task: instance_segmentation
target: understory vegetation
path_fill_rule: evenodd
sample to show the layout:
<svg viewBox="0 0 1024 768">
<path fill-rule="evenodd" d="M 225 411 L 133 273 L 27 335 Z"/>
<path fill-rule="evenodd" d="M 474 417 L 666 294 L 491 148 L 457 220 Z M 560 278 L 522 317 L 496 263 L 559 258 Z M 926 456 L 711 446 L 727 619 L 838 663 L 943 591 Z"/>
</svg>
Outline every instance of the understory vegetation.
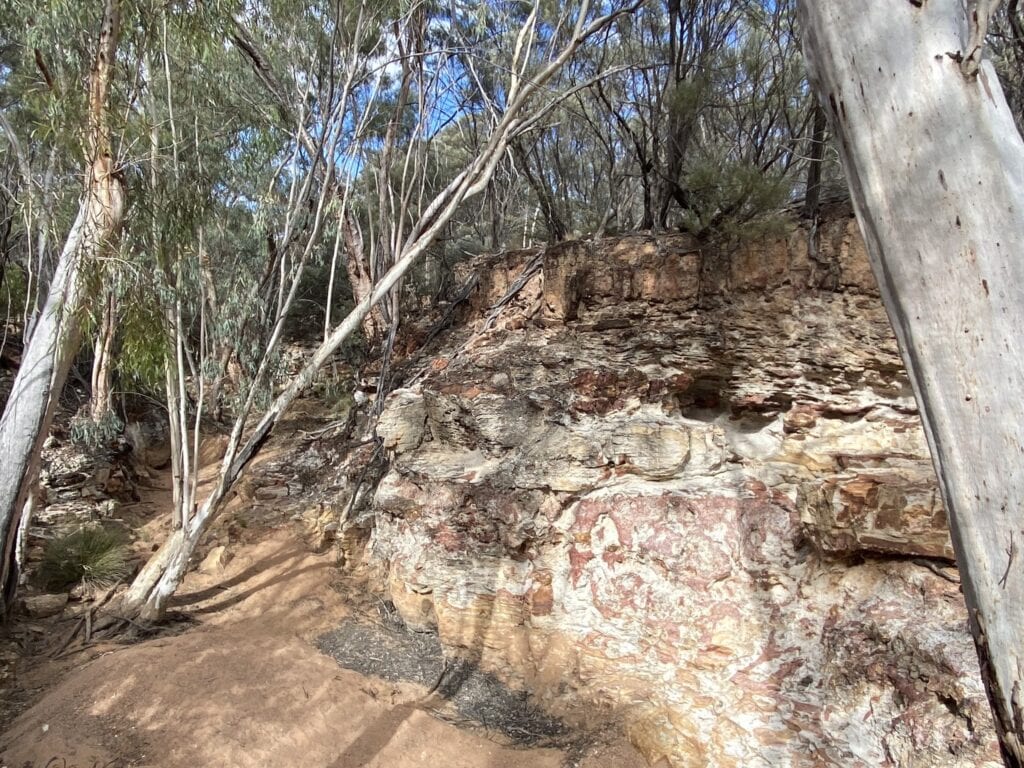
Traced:
<svg viewBox="0 0 1024 768">
<path fill-rule="evenodd" d="M 46 547 L 38 569 L 38 579 L 45 588 L 56 591 L 79 585 L 89 588 L 102 588 L 109 587 L 126 578 L 130 574 L 127 545 L 122 534 L 96 526 L 89 526 L 55 538 Z"/>
</svg>

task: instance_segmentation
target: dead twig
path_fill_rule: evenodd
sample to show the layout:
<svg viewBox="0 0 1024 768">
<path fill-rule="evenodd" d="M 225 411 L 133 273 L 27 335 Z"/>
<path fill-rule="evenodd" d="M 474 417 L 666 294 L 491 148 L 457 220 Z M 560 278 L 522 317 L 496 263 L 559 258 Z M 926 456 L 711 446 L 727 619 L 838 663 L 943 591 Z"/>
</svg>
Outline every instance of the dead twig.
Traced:
<svg viewBox="0 0 1024 768">
<path fill-rule="evenodd" d="M 504 295 L 491 306 L 481 328 L 473 333 L 449 358 L 449 363 L 457 358 L 477 339 L 489 331 L 505 309 L 518 294 L 543 267 L 545 251 L 541 250 L 525 265 Z M 479 272 L 475 274 L 469 279 L 450 309 L 451 312 L 458 303 L 465 300 L 469 294 L 479 284 Z M 418 382 L 426 376 L 430 369 L 429 365 L 423 368 L 410 378 L 408 386 Z M 434 337 L 429 336 L 423 347 Z"/>
<path fill-rule="evenodd" d="M 49 656 L 53 659 L 61 658 L 68 647 L 77 635 L 85 621 L 85 617 L 80 617 L 75 623 L 70 631 L 65 637 L 58 647 Z"/>
<path fill-rule="evenodd" d="M 424 696 L 420 698 L 420 703 L 423 703 L 431 699 L 441 686 L 450 669 L 450 665 L 447 656 L 443 656 L 442 661 L 442 668 L 438 677 L 432 686 Z"/>
<path fill-rule="evenodd" d="M 911 562 L 922 567 L 926 568 L 939 577 L 951 583 L 959 585 L 961 582 L 958 576 L 954 576 L 944 571 L 937 565 L 931 561 L 921 558 L 914 558 Z"/>
<path fill-rule="evenodd" d="M 495 303 L 491 308 L 479 333 L 484 333 L 489 330 L 505 308 L 512 300 L 542 268 L 545 253 L 543 250 L 536 255 L 523 268 L 504 296 Z"/>
<path fill-rule="evenodd" d="M 456 311 L 461 304 L 466 301 L 479 284 L 479 274 L 474 272 L 464 285 L 457 295 L 453 298 L 443 316 L 432 326 L 420 348 L 424 349 L 446 328 L 450 325 Z"/>
<path fill-rule="evenodd" d="M 55 660 L 67 655 L 66 651 L 80 631 L 84 628 L 84 640 L 83 647 L 91 643 L 93 631 L 93 622 L 96 612 L 108 602 L 119 586 L 123 583 L 123 579 L 118 579 L 107 589 L 99 599 L 95 600 L 75 623 L 71 630 L 57 648 L 50 656 Z"/>
</svg>

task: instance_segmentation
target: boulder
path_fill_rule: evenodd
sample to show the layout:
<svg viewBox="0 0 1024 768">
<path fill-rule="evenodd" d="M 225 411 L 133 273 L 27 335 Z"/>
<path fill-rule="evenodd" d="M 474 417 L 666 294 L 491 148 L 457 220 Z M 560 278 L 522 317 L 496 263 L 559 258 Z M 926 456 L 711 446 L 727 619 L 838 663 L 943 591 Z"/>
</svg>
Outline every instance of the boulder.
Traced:
<svg viewBox="0 0 1024 768">
<path fill-rule="evenodd" d="M 201 563 L 198 568 L 198 572 L 208 575 L 217 575 L 223 572 L 224 568 L 231 559 L 229 553 L 224 545 L 218 545 L 211 548 Z"/>
<path fill-rule="evenodd" d="M 68 603 L 69 599 L 69 593 L 56 593 L 54 594 L 43 594 L 26 596 L 23 600 L 24 609 L 28 616 L 37 619 L 45 618 L 56 615 L 62 612 Z"/>
</svg>

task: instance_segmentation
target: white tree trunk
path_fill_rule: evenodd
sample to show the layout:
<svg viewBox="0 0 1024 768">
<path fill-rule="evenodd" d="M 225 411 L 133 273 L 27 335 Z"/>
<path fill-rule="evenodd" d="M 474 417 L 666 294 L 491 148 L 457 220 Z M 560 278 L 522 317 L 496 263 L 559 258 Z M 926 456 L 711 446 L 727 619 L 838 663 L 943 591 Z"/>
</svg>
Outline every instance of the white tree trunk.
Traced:
<svg viewBox="0 0 1024 768">
<path fill-rule="evenodd" d="M 0 581 L 10 599 L 14 590 L 7 588 L 20 518 L 38 471 L 39 458 L 56 403 L 53 393 L 61 390 L 77 345 L 78 331 L 71 320 L 73 312 L 80 305 L 81 293 L 78 277 L 81 245 L 87 236 L 89 207 L 84 201 L 58 263 L 43 310 L 36 321 L 33 333 L 25 347 L 21 365 L 15 378 L 0 424 L 0 523 Z M 6 611 L 0 596 L 0 616 Z"/>
<path fill-rule="evenodd" d="M 0 543 L 0 586 L 4 586 L 6 598 L 11 596 L 9 574 L 19 521 L 29 492 L 35 483 L 40 453 L 56 408 L 56 399 L 62 389 L 80 337 L 76 316 L 84 297 L 79 277 L 82 260 L 94 256 L 120 227 L 124 208 L 124 190 L 113 166 L 107 109 L 119 32 L 119 0 L 106 0 L 89 82 L 88 143 L 87 183 L 78 214 L 59 257 L 44 308 L 34 325 L 0 423 Z M 0 597 L 0 609 L 5 607 Z"/>
<path fill-rule="evenodd" d="M 1024 765 L 1024 715 L 1020 688 L 1024 670 L 1024 382 L 1024 148 L 991 65 L 983 61 L 976 77 L 962 73 L 959 60 L 969 51 L 967 18 L 962 0 L 803 0 L 800 5 L 805 47 L 813 81 L 836 136 L 875 273 L 915 389 L 947 510 L 973 631 L 1007 766 Z"/>
</svg>

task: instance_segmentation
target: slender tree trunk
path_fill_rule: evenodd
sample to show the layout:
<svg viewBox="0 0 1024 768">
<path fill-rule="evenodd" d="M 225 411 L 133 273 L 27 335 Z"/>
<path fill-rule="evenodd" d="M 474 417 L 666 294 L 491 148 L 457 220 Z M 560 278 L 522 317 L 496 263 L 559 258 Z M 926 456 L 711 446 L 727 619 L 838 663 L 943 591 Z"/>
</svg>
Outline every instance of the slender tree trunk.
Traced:
<svg viewBox="0 0 1024 768">
<path fill-rule="evenodd" d="M 541 176 L 535 175 L 531 166 L 530 154 L 523 147 L 523 141 L 512 142 L 512 152 L 519 164 L 519 168 L 523 173 L 537 197 L 539 210 L 543 216 L 549 243 L 556 243 L 564 241 L 567 237 L 567 229 L 557 210 L 554 200 L 554 195 Z"/>
<path fill-rule="evenodd" d="M 814 114 L 813 119 L 812 138 L 808 161 L 806 189 L 803 213 L 804 217 L 816 221 L 819 212 L 821 192 L 822 167 L 824 157 L 827 123 L 827 117 L 820 103 L 815 102 L 813 109 Z"/>
<path fill-rule="evenodd" d="M 1024 674 L 1024 377 L 1024 148 L 992 66 L 987 61 L 972 75 L 976 52 L 961 0 L 894 1 L 802 0 L 800 7 L 805 46 L 813 80 L 839 146 L 869 254 L 917 396 L 950 523 L 972 629 L 1007 766 L 1024 766 L 1024 714 L 1021 685 Z M 971 2 L 972 22 L 979 13 L 978 3 Z"/>
<path fill-rule="evenodd" d="M 91 391 L 90 414 L 92 421 L 96 423 L 108 421 L 113 412 L 113 392 L 114 345 L 116 337 L 118 316 L 116 292 L 111 288 L 107 288 L 101 320 L 94 343 L 94 355 L 91 382 Z"/>
<path fill-rule="evenodd" d="M 373 288 L 367 263 L 362 234 L 350 211 L 346 209 L 340 222 L 342 243 L 344 250 L 346 269 L 354 301 L 357 305 L 370 294 Z M 374 347 L 382 340 L 386 326 L 383 315 L 379 308 L 375 307 L 367 315 L 362 324 L 363 333 L 368 347 Z"/>
<path fill-rule="evenodd" d="M 199 265 L 203 288 L 203 299 L 207 314 L 207 327 L 217 328 L 221 318 L 221 309 L 211 255 L 205 244 L 204 230 L 199 228 Z M 226 341 L 215 350 L 216 366 L 207 389 L 204 406 L 213 419 L 219 422 L 222 417 L 222 405 L 224 381 L 227 375 L 227 367 L 234 350 L 234 345 Z"/>
<path fill-rule="evenodd" d="M 179 416 L 180 410 L 177 363 L 174 354 L 169 354 L 165 362 L 164 371 L 165 395 L 168 414 L 168 431 L 169 435 L 172 478 L 172 501 L 171 528 L 176 531 L 183 526 L 183 496 L 184 474 L 188 469 L 182 460 L 184 441 L 187 441 L 187 430 L 183 435 Z M 173 330 L 173 317 L 167 320 Z"/>
<path fill-rule="evenodd" d="M 393 266 L 399 247 L 396 236 L 401 227 L 401 205 L 397 203 L 392 177 L 401 121 L 409 102 L 414 70 L 412 55 L 416 48 L 416 27 L 423 19 L 422 8 L 414 12 L 417 19 L 410 18 L 408 24 L 403 27 L 396 21 L 393 30 L 399 53 L 402 75 L 396 100 L 380 152 L 380 164 L 377 172 L 378 212 L 380 219 L 380 229 L 375 260 L 370 261 L 370 281 L 376 281 Z M 387 327 L 397 327 L 400 321 L 400 281 L 380 305 Z"/>
<path fill-rule="evenodd" d="M 488 189 L 488 200 L 490 219 L 489 246 L 492 253 L 497 253 L 500 249 L 503 214 L 503 209 L 497 197 L 497 193 L 493 180 Z"/>
<path fill-rule="evenodd" d="M 667 0 L 670 69 L 661 101 L 665 109 L 666 125 L 666 153 L 658 217 L 658 226 L 666 228 L 672 203 L 676 201 L 685 209 L 685 195 L 680 183 L 684 158 L 689 142 L 689 123 L 692 116 L 684 113 L 677 103 L 677 89 L 681 83 L 679 25 L 682 20 L 680 0 Z"/>
<path fill-rule="evenodd" d="M 654 228 L 653 184 L 651 179 L 653 171 L 653 164 L 646 161 L 640 161 L 643 202 L 643 214 L 640 229 L 645 230 L 650 230 Z"/>
<path fill-rule="evenodd" d="M 75 317 L 83 298 L 79 275 L 82 259 L 94 256 L 120 226 L 123 213 L 123 188 L 114 172 L 107 115 L 107 107 L 119 30 L 119 0 L 107 0 L 89 82 L 89 162 L 86 188 L 77 217 L 58 260 L 45 305 L 29 340 L 0 424 L 0 465 L 5 469 L 0 475 L 0 555 L 0 583 L 7 586 L 20 516 L 37 475 L 39 456 L 80 337 Z"/>
<path fill-rule="evenodd" d="M 41 449 L 53 417 L 57 401 L 78 344 L 79 337 L 73 314 L 82 302 L 78 277 L 81 249 L 89 237 L 89 206 L 84 202 L 58 263 L 46 304 L 36 322 L 34 332 L 25 348 L 0 425 L 0 463 L 5 469 L 0 475 L 0 543 L 1 547 L 0 580 L 8 597 L 13 593 L 7 587 L 20 518 L 29 494 L 37 478 Z"/>
<path fill-rule="evenodd" d="M 224 393 L 225 383 L 232 378 L 230 372 L 230 363 L 235 350 L 234 345 L 230 343 L 224 343 L 221 347 L 216 362 L 215 372 L 211 381 L 207 401 L 207 407 L 212 418 L 219 423 L 223 420 Z"/>
</svg>

